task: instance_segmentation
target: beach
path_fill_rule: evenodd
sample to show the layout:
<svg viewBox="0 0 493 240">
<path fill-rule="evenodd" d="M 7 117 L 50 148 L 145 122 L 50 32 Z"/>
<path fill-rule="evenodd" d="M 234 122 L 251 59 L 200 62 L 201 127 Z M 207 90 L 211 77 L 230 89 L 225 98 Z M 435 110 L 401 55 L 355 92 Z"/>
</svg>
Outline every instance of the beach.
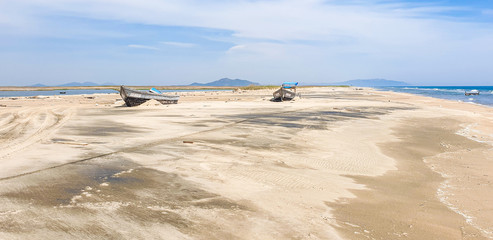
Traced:
<svg viewBox="0 0 493 240">
<path fill-rule="evenodd" d="M 287 102 L 271 102 L 272 89 L 230 91 L 186 92 L 169 93 L 181 96 L 178 104 L 162 105 L 152 101 L 136 107 L 126 107 L 118 94 L 104 94 L 0 98 L 0 239 L 308 239 L 493 239 L 493 112 L 491 107 L 402 93 L 379 91 L 368 88 L 340 87 L 298 88 L 299 97 Z"/>
</svg>

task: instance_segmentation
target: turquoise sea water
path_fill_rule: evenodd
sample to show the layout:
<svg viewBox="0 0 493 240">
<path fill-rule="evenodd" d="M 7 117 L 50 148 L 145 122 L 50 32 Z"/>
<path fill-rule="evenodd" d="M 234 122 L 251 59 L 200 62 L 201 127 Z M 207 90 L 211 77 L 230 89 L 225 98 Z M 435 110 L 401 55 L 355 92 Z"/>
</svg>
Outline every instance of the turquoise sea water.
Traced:
<svg viewBox="0 0 493 240">
<path fill-rule="evenodd" d="M 72 95 L 93 94 L 118 93 L 118 91 L 112 90 L 99 90 L 84 89 L 80 90 L 62 90 L 40 91 L 0 91 L 0 97 L 20 97 L 41 96 L 65 95 Z M 232 91 L 227 89 L 206 89 L 204 90 L 159 90 L 162 92 L 182 92 L 213 91 Z M 61 92 L 66 92 L 62 95 Z"/>
<path fill-rule="evenodd" d="M 387 91 L 402 92 L 420 95 L 451 100 L 466 102 L 490 106 L 493 107 L 493 86 L 407 86 L 403 87 L 376 87 L 376 89 L 386 90 Z M 465 91 L 477 90 L 480 91 L 480 94 L 476 96 L 465 96 Z"/>
</svg>

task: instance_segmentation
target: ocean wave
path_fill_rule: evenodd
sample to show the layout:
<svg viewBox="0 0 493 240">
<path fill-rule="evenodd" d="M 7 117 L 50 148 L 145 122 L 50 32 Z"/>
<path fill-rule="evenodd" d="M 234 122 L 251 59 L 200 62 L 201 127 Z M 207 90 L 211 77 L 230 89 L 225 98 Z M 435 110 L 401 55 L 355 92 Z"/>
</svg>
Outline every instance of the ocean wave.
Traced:
<svg viewBox="0 0 493 240">
<path fill-rule="evenodd" d="M 451 100 L 456 101 L 478 105 L 482 105 L 486 106 L 493 107 L 493 86 L 489 87 L 479 86 L 472 86 L 464 87 L 466 86 L 450 87 L 438 87 L 432 86 L 428 87 L 410 86 L 405 87 L 388 87 L 382 88 L 382 90 L 407 93 L 425 96 Z M 478 90 L 481 93 L 477 96 L 465 96 L 464 93 L 474 89 Z"/>
<path fill-rule="evenodd" d="M 435 93 L 440 94 L 461 94 L 461 95 L 472 90 L 477 90 L 482 94 L 493 94 L 493 87 L 488 87 L 487 89 L 483 89 L 480 87 L 472 87 L 448 88 L 426 87 L 394 87 L 390 88 L 387 88 L 387 90 L 390 89 L 397 91 L 412 93 L 418 93 L 422 92 L 425 94 L 431 94 Z"/>
<path fill-rule="evenodd" d="M 434 88 L 433 91 L 442 92 L 458 93 L 463 93 L 467 90 L 463 89 L 440 89 Z"/>
<path fill-rule="evenodd" d="M 414 88 L 408 87 L 404 87 L 406 88 L 395 88 L 401 90 L 406 90 L 419 91 L 436 92 L 454 93 L 463 93 L 467 90 L 463 89 L 449 89 L 431 88 L 426 88 L 418 87 Z"/>
</svg>

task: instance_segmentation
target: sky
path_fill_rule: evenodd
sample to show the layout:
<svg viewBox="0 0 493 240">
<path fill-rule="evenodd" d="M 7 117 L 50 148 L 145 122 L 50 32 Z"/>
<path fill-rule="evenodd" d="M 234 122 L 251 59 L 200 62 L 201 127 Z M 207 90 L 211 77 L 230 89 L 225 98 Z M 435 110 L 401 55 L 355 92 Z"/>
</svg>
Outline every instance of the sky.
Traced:
<svg viewBox="0 0 493 240">
<path fill-rule="evenodd" d="M 297 81 L 302 84 L 331 83 L 349 80 L 380 78 L 407 82 L 414 85 L 493 85 L 493 1 L 465 0 L 440 0 L 434 1 L 410 0 L 160 0 L 0 0 L 0 86 L 26 86 L 35 84 L 56 85 L 74 81 L 134 85 L 185 85 L 195 82 L 210 82 L 224 77 L 244 79 L 263 84 L 279 84 L 284 81 Z"/>
</svg>

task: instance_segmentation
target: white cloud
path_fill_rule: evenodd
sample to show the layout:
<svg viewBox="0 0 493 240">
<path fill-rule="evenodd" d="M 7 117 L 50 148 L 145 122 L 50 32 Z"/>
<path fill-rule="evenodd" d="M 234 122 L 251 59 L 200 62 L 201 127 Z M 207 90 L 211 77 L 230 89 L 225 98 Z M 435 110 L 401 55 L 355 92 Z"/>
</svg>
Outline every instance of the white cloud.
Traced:
<svg viewBox="0 0 493 240">
<path fill-rule="evenodd" d="M 421 42 L 432 41 L 438 38 L 445 40 L 454 40 L 455 35 L 462 35 L 461 30 L 472 31 L 478 30 L 474 22 L 457 31 L 456 22 L 438 18 L 432 19 L 429 15 L 434 13 L 448 11 L 455 8 L 447 6 L 414 6 L 407 4 L 382 4 L 370 3 L 363 5 L 344 5 L 337 1 L 310 0 L 306 1 L 285 0 L 265 1 L 225 1 L 171 0 L 167 1 L 149 0 L 138 1 L 124 0 L 23 0 L 41 9 L 47 14 L 68 14 L 90 18 L 116 20 L 133 23 L 214 28 L 232 30 L 237 38 L 269 39 L 279 41 L 323 41 L 330 42 L 336 37 L 340 37 L 358 40 L 359 44 L 390 44 L 404 46 L 409 44 L 415 45 L 417 41 Z M 190 47 L 189 43 L 167 42 L 165 44 L 181 47 Z"/>
<path fill-rule="evenodd" d="M 197 45 L 193 43 L 179 42 L 161 42 L 161 43 L 166 45 L 178 47 L 185 48 L 189 48 L 197 46 Z"/>
<path fill-rule="evenodd" d="M 246 45 L 236 45 L 228 49 L 227 53 L 232 53 L 246 49 Z"/>
<path fill-rule="evenodd" d="M 486 9 L 482 11 L 483 16 L 484 15 L 493 16 L 493 9 Z"/>
<path fill-rule="evenodd" d="M 92 18 L 120 20 L 127 22 L 153 24 L 187 26 L 193 26 L 234 30 L 240 37 L 266 38 L 280 40 L 307 39 L 313 40 L 328 37 L 335 31 L 341 31 L 356 34 L 364 30 L 380 29 L 393 26 L 392 22 L 406 20 L 402 18 L 403 14 L 417 16 L 431 12 L 444 11 L 450 8 L 429 7 L 425 8 L 406 8 L 401 5 L 366 5 L 362 6 L 334 4 L 316 0 L 304 1 L 285 0 L 267 1 L 200 1 L 194 0 L 182 1 L 174 0 L 168 1 L 146 0 L 140 1 L 118 0 L 17 0 L 33 8 L 38 8 L 46 14 L 68 14 Z M 371 24 L 376 21 L 381 24 Z M 413 22 L 420 22 L 415 18 Z"/>
<path fill-rule="evenodd" d="M 131 44 L 126 47 L 133 48 L 141 49 L 152 50 L 157 51 L 160 49 L 155 47 L 144 45 Z"/>
<path fill-rule="evenodd" d="M 16 17 L 28 21 L 45 16 L 59 15 L 104 20 L 113 20 L 129 23 L 175 26 L 196 27 L 230 30 L 235 34 L 229 39 L 235 46 L 227 49 L 224 58 L 234 63 L 248 64 L 249 61 L 259 65 L 263 64 L 280 72 L 303 74 L 313 73 L 341 78 L 353 78 L 353 76 L 371 76 L 375 74 L 379 76 L 406 80 L 430 74 L 430 78 L 441 75 L 452 76 L 472 70 L 492 75 L 491 70 L 481 68 L 484 62 L 492 62 L 493 24 L 486 22 L 462 21 L 451 16 L 446 17 L 443 13 L 455 10 L 466 10 L 471 8 L 445 6 L 434 4 L 425 4 L 390 1 L 292 0 L 251 1 L 245 0 L 218 1 L 184 0 L 16 0 L 14 4 L 0 10 L 0 14 L 10 12 L 17 12 Z M 177 42 L 162 42 L 162 44 L 178 47 L 194 47 L 193 43 Z M 154 50 L 159 50 L 154 46 L 130 45 L 127 47 Z M 437 71 L 436 65 L 451 67 L 446 71 Z M 491 15 L 491 10 L 484 10 L 482 14 Z M 469 63 L 459 64 L 465 61 Z"/>
</svg>

